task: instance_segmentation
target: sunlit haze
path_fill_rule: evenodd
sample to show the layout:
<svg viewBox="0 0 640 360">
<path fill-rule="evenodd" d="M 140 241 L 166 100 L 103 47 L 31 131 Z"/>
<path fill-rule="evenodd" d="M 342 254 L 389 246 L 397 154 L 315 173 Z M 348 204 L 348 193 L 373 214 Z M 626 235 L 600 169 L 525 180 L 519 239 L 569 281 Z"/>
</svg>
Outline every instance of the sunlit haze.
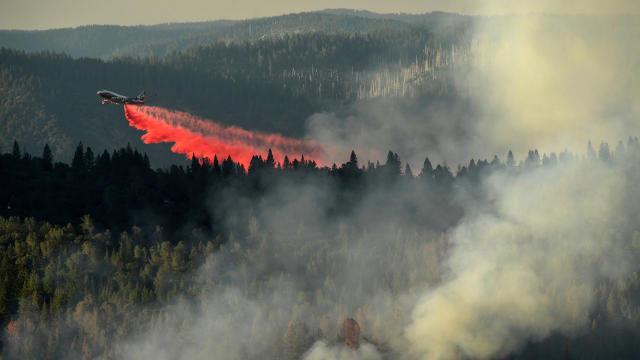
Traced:
<svg viewBox="0 0 640 360">
<path fill-rule="evenodd" d="M 485 2 L 476 0 L 401 0 L 392 2 L 380 0 L 309 0 L 305 1 L 277 0 L 267 2 L 252 0 L 225 1 L 189 0 L 184 1 L 152 0 L 125 1 L 115 0 L 106 2 L 66 0 L 53 1 L 39 0 L 4 0 L 0 14 L 0 29 L 43 29 L 80 26 L 90 24 L 145 25 L 172 22 L 204 21 L 222 19 L 243 19 L 333 8 L 343 8 L 360 9 L 383 13 L 421 13 L 435 11 L 442 11 L 469 14 L 497 14 L 531 12 L 588 13 L 639 13 L 638 2 L 622 0 L 602 1 L 593 0 L 577 1 L 570 0 L 529 2 L 525 7 L 519 1 L 495 0 L 489 9 Z"/>
</svg>

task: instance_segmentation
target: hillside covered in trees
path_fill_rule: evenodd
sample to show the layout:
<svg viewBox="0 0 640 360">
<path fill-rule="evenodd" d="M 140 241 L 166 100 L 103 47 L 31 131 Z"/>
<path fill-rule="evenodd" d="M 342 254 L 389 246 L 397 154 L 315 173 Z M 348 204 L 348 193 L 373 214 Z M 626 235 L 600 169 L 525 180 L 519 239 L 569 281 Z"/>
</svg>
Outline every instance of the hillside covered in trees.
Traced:
<svg viewBox="0 0 640 360">
<path fill-rule="evenodd" d="M 477 18 L 435 12 L 423 15 L 381 14 L 343 10 L 328 10 L 324 12 L 297 14 L 238 22 L 158 25 L 157 37 L 169 40 L 201 29 L 264 28 L 260 34 L 274 30 L 278 36 L 241 37 L 238 42 L 214 37 L 158 52 L 150 51 L 111 57 L 93 53 L 79 59 L 68 48 L 55 46 L 57 40 L 43 40 L 44 48 L 19 46 L 21 40 L 0 50 L 0 149 L 10 149 L 15 138 L 26 150 L 39 151 L 47 142 L 57 157 L 70 161 L 76 144 L 81 141 L 95 149 L 124 147 L 128 143 L 148 153 L 152 164 L 164 167 L 182 160 L 179 156 L 171 155 L 165 145 L 144 145 L 139 138 L 141 134 L 127 125 L 121 109 L 115 106 L 99 106 L 96 90 L 107 89 L 133 96 L 143 90 L 159 95 L 151 101 L 154 105 L 187 112 L 223 124 L 297 137 L 307 135 L 310 118 L 317 114 L 335 114 L 340 118 L 348 118 L 362 108 L 386 107 L 395 115 L 408 108 L 428 128 L 450 127 L 458 134 L 473 126 L 483 109 L 476 92 L 490 84 L 469 76 L 470 67 L 486 65 L 494 57 L 492 45 L 505 34 L 489 34 L 490 38 L 474 39 L 474 28 L 480 26 Z M 597 41 L 600 29 L 614 29 L 615 36 L 635 29 L 633 17 L 604 17 L 594 21 L 587 17 L 551 16 L 544 18 L 544 27 L 561 33 L 575 24 Z M 79 28 L 67 30 L 76 35 L 60 34 L 59 39 L 89 50 L 87 45 L 106 46 L 115 37 L 108 36 L 83 38 L 80 34 L 90 29 Z M 510 17 L 482 18 L 482 26 L 492 28 L 514 20 Z M 440 113 L 453 108 L 445 124 L 434 123 L 431 115 Z M 139 35 L 140 46 L 151 46 L 156 38 Z M 25 36 L 48 36 L 62 29 L 40 32 L 26 32 Z M 127 27 L 122 39 L 131 39 L 129 32 L 140 29 Z M 622 67 L 633 66 L 631 60 L 620 60 Z M 364 25 L 368 21 L 383 21 L 377 26 Z M 94 34 L 102 34 L 109 29 L 96 28 Z M 153 33 L 156 26 L 141 29 Z M 478 41 L 486 41 L 489 46 L 479 46 Z M 336 22 L 350 24 L 337 26 Z"/>
<path fill-rule="evenodd" d="M 241 43 L 216 42 L 165 56 L 138 59 L 122 58 L 106 61 L 87 58 L 75 59 L 67 55 L 49 52 L 29 53 L 7 49 L 0 49 L 0 125 L 3 131 L 0 137 L 0 148 L 9 149 L 16 138 L 26 149 L 41 149 L 47 142 L 56 156 L 70 159 L 75 145 L 80 141 L 95 148 L 120 147 L 130 143 L 146 151 L 154 164 L 167 165 L 178 161 L 178 157 L 167 156 L 167 148 L 142 145 L 139 133 L 129 127 L 120 108 L 115 106 L 101 106 L 95 94 L 97 90 L 105 88 L 132 95 L 144 89 L 159 94 L 153 101 L 154 105 L 185 111 L 225 124 L 239 126 L 247 129 L 281 133 L 290 136 L 303 136 L 307 120 L 312 114 L 325 111 L 336 111 L 358 100 L 382 96 L 424 96 L 427 102 L 454 95 L 449 89 L 447 77 L 437 75 L 446 71 L 454 61 L 452 46 L 465 47 L 457 37 L 443 37 L 424 27 L 406 30 L 388 30 L 366 34 L 301 33 Z"/>
<path fill-rule="evenodd" d="M 436 32 L 457 32 L 460 27 L 468 27 L 472 21 L 471 17 L 437 12 L 420 15 L 402 14 L 379 14 L 363 11 L 355 11 L 343 9 L 328 10 L 238 21 L 221 20 L 207 22 L 162 24 L 150 26 L 106 26 L 96 25 L 73 28 L 34 31 L 0 30 L 0 47 L 14 48 L 30 52 L 46 50 L 66 53 L 74 57 L 89 57 L 107 60 L 113 57 L 162 57 L 172 52 L 179 52 L 195 46 L 200 46 L 215 42 L 238 43 L 268 38 L 278 38 L 288 34 L 318 32 L 328 33 L 361 34 L 387 30 L 405 30 L 412 27 L 426 27 Z"/>
<path fill-rule="evenodd" d="M 304 360 L 403 359 L 632 359 L 640 357 L 640 144 L 637 136 L 637 14 L 464 16 L 437 12 L 425 14 L 380 14 L 343 8 L 258 19 L 129 27 L 99 25 L 38 31 L 0 31 L 0 359 L 300 359 Z M 95 93 L 102 88 L 133 96 L 143 90 L 159 94 L 148 104 L 161 108 L 144 116 L 124 118 L 122 106 L 101 105 Z M 632 136 L 615 144 L 588 142 L 585 155 L 569 152 L 590 138 L 611 139 Z M 135 128 L 148 130 L 145 140 L 180 143 L 172 154 L 169 143 L 144 144 Z M 563 152 L 525 150 L 538 146 Z M 215 154 L 219 157 L 199 158 L 194 154 Z M 308 159 L 307 148 L 320 158 Z"/>
<path fill-rule="evenodd" d="M 414 171 L 390 151 L 384 164 L 360 164 L 354 152 L 344 164 L 319 169 L 313 161 L 286 158 L 284 163 L 275 163 L 270 155 L 254 157 L 248 170 L 229 159 L 194 159 L 190 165 L 152 170 L 147 156 L 130 147 L 100 153 L 78 144 L 71 164 L 55 162 L 48 145 L 39 157 L 23 152 L 16 142 L 12 152 L 0 156 L 0 185 L 4 190 L 0 199 L 0 324 L 3 330 L 0 351 L 7 358 L 138 358 L 169 351 L 169 356 L 198 358 L 203 354 L 220 358 L 262 358 L 299 359 L 317 340 L 330 344 L 342 342 L 341 323 L 351 316 L 360 324 L 363 339 L 385 358 L 401 356 L 404 346 L 399 336 L 412 315 L 402 303 L 414 301 L 422 289 L 438 285 L 449 270 L 444 262 L 451 250 L 450 230 L 473 210 L 467 203 L 489 204 L 495 200 L 486 185 L 497 177 L 512 181 L 577 167 L 583 179 L 603 171 L 637 180 L 640 146 L 636 138 L 611 150 L 605 142 L 596 151 L 589 143 L 586 155 L 531 152 L 519 162 L 510 151 L 504 160 L 474 160 L 454 171 L 425 159 L 422 169 Z M 598 282 L 594 308 L 586 314 L 588 329 L 571 338 L 558 333 L 541 341 L 533 341 L 508 359 L 631 358 L 638 354 L 637 338 L 640 315 L 637 269 L 628 276 Z M 640 256 L 640 233 L 632 211 L 621 211 L 619 227 L 606 230 L 628 245 L 629 256 Z"/>
</svg>

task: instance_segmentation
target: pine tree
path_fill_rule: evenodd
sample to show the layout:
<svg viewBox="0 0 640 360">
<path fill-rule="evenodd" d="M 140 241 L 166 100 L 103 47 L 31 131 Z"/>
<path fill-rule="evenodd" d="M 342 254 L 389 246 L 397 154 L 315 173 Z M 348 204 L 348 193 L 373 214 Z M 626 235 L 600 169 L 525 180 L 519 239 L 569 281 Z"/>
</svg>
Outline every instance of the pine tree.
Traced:
<svg viewBox="0 0 640 360">
<path fill-rule="evenodd" d="M 407 163 L 405 167 L 404 176 L 409 178 L 413 178 L 413 174 L 410 165 Z"/>
<path fill-rule="evenodd" d="M 235 174 L 235 165 L 230 155 L 229 155 L 227 159 L 222 162 L 222 173 L 223 177 L 229 177 Z"/>
<path fill-rule="evenodd" d="M 189 168 L 189 172 L 193 174 L 198 172 L 200 168 L 200 161 L 194 152 L 191 156 L 191 165 Z"/>
<path fill-rule="evenodd" d="M 93 151 L 92 151 L 91 147 L 87 147 L 84 155 L 85 167 L 86 170 L 91 171 L 93 168 L 95 164 L 95 160 Z"/>
<path fill-rule="evenodd" d="M 358 160 L 354 150 L 353 149 L 350 155 L 350 159 L 348 163 L 350 168 L 353 169 L 358 169 Z"/>
<path fill-rule="evenodd" d="M 150 159 L 149 158 L 146 152 L 145 152 L 143 157 L 143 161 L 145 169 L 151 169 Z"/>
<path fill-rule="evenodd" d="M 602 162 L 609 163 L 611 160 L 611 154 L 610 152 L 608 143 L 602 141 L 599 148 L 598 157 Z"/>
<path fill-rule="evenodd" d="M 13 146 L 12 155 L 15 159 L 20 159 L 21 157 L 21 153 L 20 148 L 18 144 L 17 140 L 14 140 Z"/>
<path fill-rule="evenodd" d="M 421 171 L 419 176 L 424 179 L 431 179 L 433 175 L 433 169 L 432 164 L 427 156 L 424 161 L 422 170 Z"/>
<path fill-rule="evenodd" d="M 493 168 L 497 168 L 501 165 L 500 162 L 500 161 L 497 155 L 494 155 L 494 157 L 491 162 L 490 164 Z"/>
<path fill-rule="evenodd" d="M 265 162 L 265 165 L 267 169 L 271 169 L 275 168 L 275 162 L 273 154 L 271 149 L 269 149 L 267 158 Z"/>
<path fill-rule="evenodd" d="M 217 176 L 221 174 L 221 168 L 218 160 L 217 155 L 214 155 L 213 163 L 213 167 L 212 168 L 214 176 Z"/>
<path fill-rule="evenodd" d="M 538 166 L 540 163 L 540 157 L 537 149 L 535 150 L 529 150 L 528 155 L 525 161 L 525 166 Z"/>
<path fill-rule="evenodd" d="M 384 166 L 386 170 L 388 175 L 392 176 L 396 176 L 400 175 L 401 171 L 401 163 L 398 154 L 391 151 L 389 151 L 387 155 L 387 160 Z"/>
<path fill-rule="evenodd" d="M 86 165 L 84 153 L 84 148 L 82 142 L 80 142 L 77 147 L 74 154 L 72 161 L 71 167 L 77 172 L 84 172 L 86 169 Z"/>
<path fill-rule="evenodd" d="M 507 159 L 506 164 L 508 167 L 514 167 L 515 165 L 515 161 L 514 156 L 511 150 L 509 150 L 507 155 Z"/>
<path fill-rule="evenodd" d="M 43 163 L 43 169 L 48 171 L 52 169 L 53 167 L 53 157 L 52 152 L 48 144 L 45 144 L 42 155 Z"/>
</svg>

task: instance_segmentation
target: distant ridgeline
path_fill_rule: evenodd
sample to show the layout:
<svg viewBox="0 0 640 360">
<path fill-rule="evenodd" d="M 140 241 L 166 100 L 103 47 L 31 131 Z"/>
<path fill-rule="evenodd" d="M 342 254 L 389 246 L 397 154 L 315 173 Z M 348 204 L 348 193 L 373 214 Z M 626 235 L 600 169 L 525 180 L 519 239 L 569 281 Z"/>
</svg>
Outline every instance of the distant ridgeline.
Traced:
<svg viewBox="0 0 640 360">
<path fill-rule="evenodd" d="M 404 30 L 417 27 L 422 27 L 451 38 L 459 36 L 461 31 L 471 24 L 472 17 L 438 12 L 415 15 L 411 14 L 379 14 L 366 11 L 357 11 L 342 9 L 336 9 L 238 21 L 223 20 L 187 23 L 172 23 L 147 26 L 128 26 L 94 25 L 69 28 L 33 31 L 11 30 L 0 30 L 0 46 L 28 51 L 37 51 L 48 50 L 67 53 L 74 57 L 89 57 L 107 59 L 114 57 L 161 57 L 170 53 L 185 50 L 191 47 L 205 45 L 219 41 L 227 43 L 232 42 L 240 43 L 262 39 L 282 37 L 287 34 L 294 34 L 316 32 L 350 34 L 360 34 L 391 30 Z"/>
<path fill-rule="evenodd" d="M 136 130 L 129 128 L 118 106 L 100 106 L 95 94 L 98 89 L 106 88 L 130 95 L 146 90 L 158 93 L 154 105 L 185 111 L 226 124 L 232 124 L 248 129 L 275 132 L 294 137 L 304 135 L 306 118 L 315 113 L 339 111 L 355 101 L 383 96 L 402 97 L 424 97 L 424 101 L 453 96 L 449 69 L 464 60 L 469 51 L 469 29 L 473 18 L 441 13 L 419 15 L 390 15 L 334 10 L 325 12 L 297 14 L 238 22 L 227 21 L 135 27 L 95 26 L 43 31 L 0 31 L 0 46 L 22 50 L 0 49 L 0 97 L 4 100 L 0 112 L 0 149 L 10 149 L 15 138 L 29 150 L 40 149 L 48 143 L 57 157 L 70 161 L 75 145 L 80 141 L 95 148 L 117 148 L 130 143 L 148 153 L 152 163 L 162 166 L 177 162 L 179 157 L 168 153 L 166 145 L 143 145 Z"/>
</svg>

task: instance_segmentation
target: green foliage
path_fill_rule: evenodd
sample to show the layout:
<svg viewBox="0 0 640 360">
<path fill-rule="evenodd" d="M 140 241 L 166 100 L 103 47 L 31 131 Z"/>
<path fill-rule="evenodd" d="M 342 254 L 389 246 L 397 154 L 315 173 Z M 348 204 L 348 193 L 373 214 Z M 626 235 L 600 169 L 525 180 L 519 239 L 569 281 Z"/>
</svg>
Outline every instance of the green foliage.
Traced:
<svg viewBox="0 0 640 360">
<path fill-rule="evenodd" d="M 353 30 L 362 25 L 356 22 L 348 32 L 322 31 L 332 28 L 334 21 L 350 23 L 354 21 L 393 23 L 398 21 L 374 20 L 343 15 L 306 14 L 283 17 L 282 22 L 305 23 L 304 17 L 332 20 L 321 26 L 308 25 L 311 31 L 300 33 L 286 31 L 276 36 L 252 38 L 251 42 L 231 42 L 218 38 L 197 42 L 157 56 L 141 57 L 121 57 L 106 61 L 87 58 L 77 58 L 48 51 L 30 53 L 0 48 L 0 148 L 8 149 L 16 138 L 28 150 L 40 149 L 47 143 L 55 158 L 72 159 L 77 142 L 83 141 L 86 147 L 96 149 L 120 147 L 130 143 L 139 148 L 144 147 L 155 165 L 166 165 L 180 161 L 180 155 L 168 156 L 167 145 L 148 146 L 141 143 L 139 132 L 127 125 L 118 106 L 99 106 L 99 100 L 92 95 L 102 87 L 127 94 L 137 94 L 142 88 L 158 93 L 152 104 L 178 110 L 184 110 L 221 123 L 293 136 L 301 136 L 305 131 L 303 119 L 317 112 L 338 110 L 359 99 L 383 96 L 446 96 L 449 92 L 447 72 L 457 58 L 464 59 L 469 50 L 468 25 L 465 21 L 454 22 L 450 30 L 436 31 L 429 26 L 415 26 L 411 25 L 374 27 L 360 32 Z M 78 32 L 106 30 L 113 28 L 91 27 Z M 272 22 L 264 21 L 265 31 L 274 26 Z M 166 31 L 182 31 L 179 26 Z M 54 30 L 61 34 L 72 30 Z M 79 41 L 66 37 L 65 41 Z M 252 29 L 260 27 L 254 22 Z"/>
<path fill-rule="evenodd" d="M 191 271 L 202 263 L 205 256 L 203 246 L 201 251 L 190 243 L 180 243 L 176 246 L 166 243 L 148 243 L 140 230 L 135 228 L 121 234 L 120 241 L 114 244 L 104 243 L 104 239 L 110 236 L 105 233 L 93 233 L 90 216 L 84 216 L 82 225 L 77 229 L 70 226 L 60 227 L 28 218 L 21 220 L 17 217 L 5 218 L 0 217 L 0 238 L 11 234 L 11 240 L 0 244 L 0 322 L 4 327 L 11 318 L 18 319 L 18 326 L 23 330 L 46 339 L 55 340 L 55 334 L 42 332 L 47 327 L 54 326 L 57 331 L 79 330 L 78 337 L 89 344 L 89 351 L 99 346 L 105 347 L 114 334 L 105 337 L 104 329 L 109 327 L 109 313 L 119 317 L 130 315 L 133 306 L 145 304 L 161 299 L 168 299 L 191 290 L 184 283 L 174 280 L 181 274 Z M 154 254 L 165 251 L 167 256 L 159 258 L 134 257 L 132 247 L 140 248 L 139 252 Z M 47 350 L 41 349 L 38 357 L 64 350 L 61 344 Z M 31 238 L 44 239 L 40 244 L 32 243 Z M 29 326 L 43 321 L 43 328 Z M 17 251 L 24 244 L 28 245 L 26 249 Z M 127 322 L 122 329 L 133 326 Z"/>
</svg>

